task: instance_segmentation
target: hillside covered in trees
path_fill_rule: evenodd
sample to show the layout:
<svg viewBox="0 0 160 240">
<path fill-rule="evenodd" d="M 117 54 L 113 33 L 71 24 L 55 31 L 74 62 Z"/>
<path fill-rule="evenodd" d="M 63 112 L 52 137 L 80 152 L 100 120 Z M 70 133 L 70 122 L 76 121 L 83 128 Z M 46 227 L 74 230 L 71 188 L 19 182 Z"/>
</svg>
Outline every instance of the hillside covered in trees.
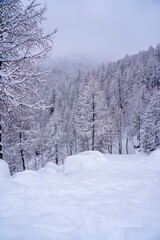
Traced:
<svg viewBox="0 0 160 240">
<path fill-rule="evenodd" d="M 31 85 L 33 91 L 38 89 L 38 94 L 40 106 L 35 109 L 31 112 L 23 109 L 20 114 L 21 120 L 13 123 L 11 127 L 7 120 L 5 127 L 5 138 L 3 139 L 4 151 L 4 157 L 8 162 L 12 172 L 22 169 L 36 169 L 45 165 L 48 161 L 52 161 L 58 164 L 63 164 L 65 157 L 84 151 L 91 150 L 97 150 L 103 153 L 111 153 L 128 154 L 137 151 L 150 152 L 156 149 L 160 146 L 160 45 L 158 44 L 155 48 L 151 47 L 146 51 L 142 51 L 135 55 L 126 57 L 116 62 L 108 63 L 104 63 L 99 66 L 91 66 L 87 63 L 75 62 L 63 59 L 57 60 L 50 64 L 48 73 L 44 75 L 44 82 L 43 87 L 38 85 Z M 10 114 L 11 122 L 14 118 Z M 23 162 L 22 159 L 22 151 L 23 153 Z M 33 97 L 33 101 L 37 102 Z M 8 130 L 12 127 L 12 131 Z"/>
<path fill-rule="evenodd" d="M 46 16 L 47 7 L 39 3 L 43 0 L 0 0 L 0 240 L 132 240 L 160 240 L 160 193 L 159 189 L 160 183 L 160 44 L 155 45 L 159 40 L 160 1 L 136 1 L 88 0 L 82 1 L 48 0 L 49 11 Z M 59 27 L 49 30 L 54 24 L 61 27 L 59 35 Z M 119 60 L 126 53 L 130 54 Z M 109 61 L 105 59 L 115 59 L 115 61 Z M 149 50 L 144 50 L 150 45 Z"/>
<path fill-rule="evenodd" d="M 82 151 L 91 150 L 98 150 L 105 153 L 107 152 L 112 153 L 113 151 L 120 154 L 125 153 L 129 153 L 129 142 L 135 150 L 137 148 L 145 152 L 149 152 L 155 150 L 160 144 L 160 45 L 158 44 L 156 48 L 151 47 L 146 51 L 142 51 L 135 55 L 126 57 L 116 62 L 103 64 L 101 66 L 90 69 L 82 65 L 68 63 L 58 64 L 50 77 L 49 84 L 50 94 L 51 98 L 49 103 L 53 105 L 48 114 L 48 119 L 45 125 L 45 134 L 48 129 L 47 139 L 44 138 L 46 143 L 45 151 L 49 158 L 55 158 L 64 154 L 71 155 Z M 51 151 L 48 151 L 50 146 L 54 146 Z"/>
</svg>

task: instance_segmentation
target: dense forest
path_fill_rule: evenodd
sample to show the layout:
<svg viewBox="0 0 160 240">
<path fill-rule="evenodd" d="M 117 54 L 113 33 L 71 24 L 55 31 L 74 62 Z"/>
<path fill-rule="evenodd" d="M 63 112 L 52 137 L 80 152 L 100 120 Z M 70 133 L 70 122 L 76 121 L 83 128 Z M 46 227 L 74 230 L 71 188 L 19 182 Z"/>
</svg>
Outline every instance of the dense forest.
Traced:
<svg viewBox="0 0 160 240">
<path fill-rule="evenodd" d="M 125 154 L 133 153 L 137 150 L 147 152 L 152 151 L 159 147 L 160 143 L 160 45 L 158 44 L 156 48 L 150 47 L 148 51 L 144 51 L 132 56 L 128 56 L 116 62 L 108 63 L 93 67 L 86 63 L 85 64 L 62 59 L 53 61 L 54 62 L 45 68 L 41 66 L 45 75 L 40 74 L 43 81 L 41 83 L 28 85 L 30 94 L 38 91 L 38 95 L 31 96 L 26 93 L 29 102 L 33 102 L 34 108 L 26 107 L 14 106 L 13 111 L 9 113 L 9 117 L 4 126 L 3 131 L 4 136 L 3 140 L 4 154 L 4 158 L 8 160 L 12 172 L 18 171 L 24 169 L 36 169 L 45 165 L 48 161 L 52 161 L 58 164 L 62 164 L 66 156 L 89 150 L 97 150 L 103 153 L 127 153 Z M 37 74 L 39 74 L 39 69 L 37 69 Z"/>
<path fill-rule="evenodd" d="M 159 147 L 160 143 L 160 44 L 155 47 L 151 47 L 146 51 L 142 51 L 135 55 L 131 56 L 127 56 L 116 62 L 104 63 L 99 66 L 92 66 L 85 61 L 77 62 L 63 59 L 55 60 L 51 63 L 46 64 L 46 58 L 52 47 L 53 35 L 57 32 L 45 35 L 41 27 L 46 9 L 42 7 L 34 0 L 27 6 L 25 6 L 19 1 L 9 1 L 0 1 L 0 37 L 1 41 L 0 56 L 0 91 L 1 97 L 0 128 L 0 158 L 6 160 L 10 167 L 11 173 L 27 169 L 37 169 L 45 165 L 48 161 L 52 161 L 58 164 L 62 164 L 66 156 L 89 150 L 97 150 L 103 153 L 127 153 L 125 154 L 134 153 L 135 149 L 145 152 L 149 152 L 154 150 Z"/>
<path fill-rule="evenodd" d="M 62 162 L 65 156 L 88 150 L 98 150 L 105 153 L 110 153 L 115 152 L 120 154 L 125 153 L 133 153 L 134 149 L 139 149 L 140 151 L 149 152 L 155 150 L 160 144 L 160 64 L 160 45 L 158 44 L 156 48 L 150 47 L 147 51 L 143 51 L 135 55 L 126 57 L 116 62 L 104 64 L 98 67 L 93 68 L 78 64 L 72 64 L 68 62 L 59 63 L 55 64 L 55 68 L 52 75 L 50 76 L 47 96 L 51 96 L 49 102 L 52 106 L 48 112 L 47 118 L 43 118 L 43 123 L 45 119 L 44 130 L 44 148 L 43 150 L 46 155 L 46 159 L 54 159 L 58 163 Z"/>
</svg>

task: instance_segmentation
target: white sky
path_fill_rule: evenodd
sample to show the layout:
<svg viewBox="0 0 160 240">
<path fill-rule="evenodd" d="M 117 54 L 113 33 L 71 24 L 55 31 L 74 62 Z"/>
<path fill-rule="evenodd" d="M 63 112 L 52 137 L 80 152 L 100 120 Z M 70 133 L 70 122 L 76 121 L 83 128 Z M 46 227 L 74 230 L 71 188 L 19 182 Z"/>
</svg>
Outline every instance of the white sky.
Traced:
<svg viewBox="0 0 160 240">
<path fill-rule="evenodd" d="M 123 57 L 127 54 L 131 54 L 136 53 L 140 50 L 145 50 L 151 45 L 155 46 L 160 40 L 160 0 L 36 0 L 43 3 L 46 2 L 48 10 L 46 15 L 47 21 L 44 26 L 48 30 L 54 30 L 54 28 L 58 28 L 54 44 L 53 57 L 83 57 L 83 56 L 104 61 L 105 60 L 115 60 Z"/>
</svg>

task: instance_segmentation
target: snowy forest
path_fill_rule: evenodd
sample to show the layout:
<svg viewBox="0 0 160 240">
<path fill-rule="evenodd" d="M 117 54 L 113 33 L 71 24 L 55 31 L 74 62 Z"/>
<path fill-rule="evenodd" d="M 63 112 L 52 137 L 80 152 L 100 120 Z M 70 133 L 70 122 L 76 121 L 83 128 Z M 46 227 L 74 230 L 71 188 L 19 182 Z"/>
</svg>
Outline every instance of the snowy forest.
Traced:
<svg viewBox="0 0 160 240">
<path fill-rule="evenodd" d="M 160 144 L 160 43 L 155 48 L 151 46 L 148 50 L 140 52 L 134 55 L 127 55 L 122 59 L 114 62 L 104 63 L 98 66 L 93 66 L 89 63 L 75 62 L 65 59 L 56 59 L 47 64 L 47 55 L 52 47 L 56 30 L 52 34 L 45 35 L 41 26 L 44 19 L 45 9 L 38 5 L 35 0 L 25 7 L 20 1 L 8 0 L 10 1 L 0 1 L 0 37 L 1 41 L 0 50 L 0 84 L 1 106 L 0 110 L 1 120 L 1 148 L 0 158 L 5 159 L 8 163 L 12 174 L 18 171 L 28 169 L 38 169 L 44 166 L 47 162 L 52 161 L 59 165 L 62 164 L 66 156 L 89 150 L 97 150 L 103 153 L 127 153 L 125 154 L 133 153 L 137 150 L 145 152 L 150 152 L 158 148 Z"/>
<path fill-rule="evenodd" d="M 45 0 L 50 7 L 50 15 L 46 5 L 42 5 L 42 0 L 0 0 L 0 240 L 156 240 L 160 239 L 160 90 L 160 49 L 158 24 L 160 19 L 160 1 L 114 0 L 87 0 L 83 1 L 69 0 Z M 57 27 L 52 27 L 56 18 L 60 22 L 61 30 Z M 82 56 L 76 54 L 82 51 Z"/>
</svg>

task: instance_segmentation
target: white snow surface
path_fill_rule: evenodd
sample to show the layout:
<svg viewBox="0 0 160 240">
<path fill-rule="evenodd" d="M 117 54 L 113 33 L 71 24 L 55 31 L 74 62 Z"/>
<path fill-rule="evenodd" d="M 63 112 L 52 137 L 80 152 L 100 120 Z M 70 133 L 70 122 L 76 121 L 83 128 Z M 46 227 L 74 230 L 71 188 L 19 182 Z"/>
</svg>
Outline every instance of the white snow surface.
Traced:
<svg viewBox="0 0 160 240">
<path fill-rule="evenodd" d="M 5 162 L 7 161 L 1 160 L 0 161 L 0 180 L 8 178 L 10 178 L 9 168 L 7 163 Z"/>
<path fill-rule="evenodd" d="M 141 154 L 129 155 L 103 155 L 98 152 L 85 152 L 76 156 L 67 157 L 64 166 L 57 166 L 53 163 L 48 163 L 46 167 L 35 172 L 28 170 L 14 175 L 13 177 L 9 177 L 7 164 L 3 161 L 0 162 L 0 240 L 160 240 L 160 150 L 154 152 L 149 156 Z"/>
</svg>

